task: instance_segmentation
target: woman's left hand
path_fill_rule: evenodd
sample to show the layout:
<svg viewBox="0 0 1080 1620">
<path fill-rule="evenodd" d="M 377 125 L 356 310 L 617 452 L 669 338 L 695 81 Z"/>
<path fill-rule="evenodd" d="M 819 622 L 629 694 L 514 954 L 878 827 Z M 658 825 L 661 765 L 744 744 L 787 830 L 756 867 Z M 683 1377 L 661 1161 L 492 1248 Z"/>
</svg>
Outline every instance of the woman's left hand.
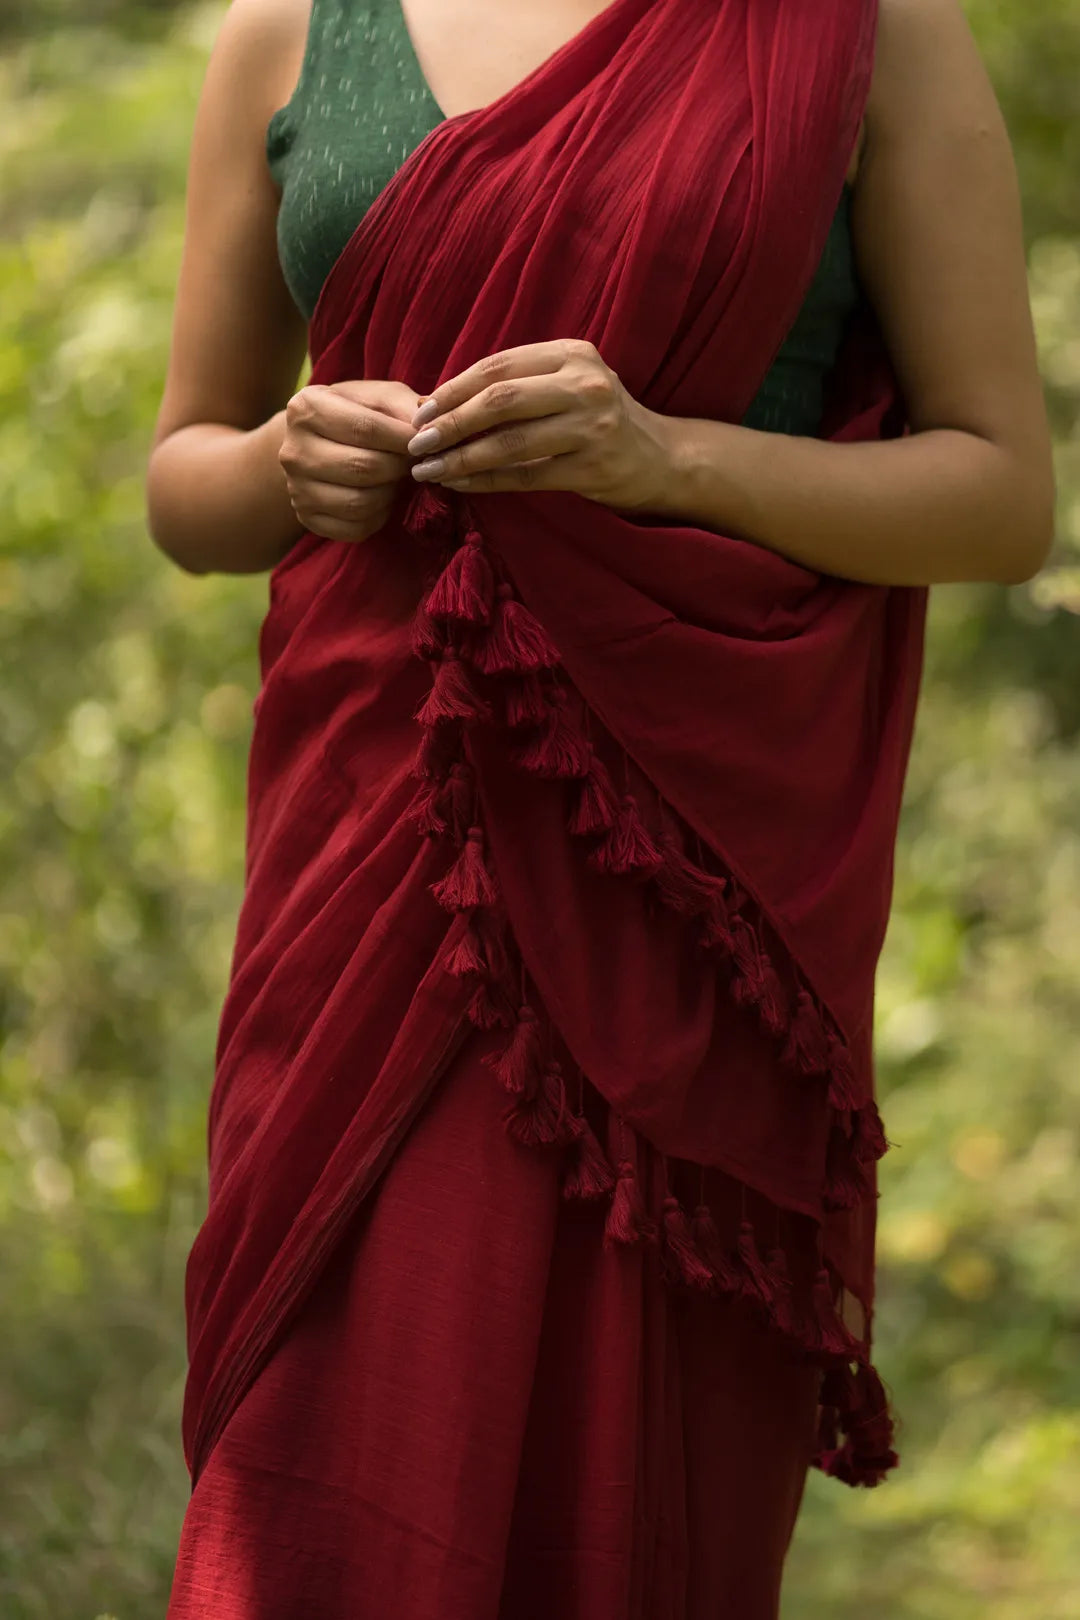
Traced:
<svg viewBox="0 0 1080 1620">
<path fill-rule="evenodd" d="M 667 419 L 643 407 L 629 395 L 590 341 L 562 339 L 508 349 L 487 357 L 438 387 L 414 415 L 414 424 L 421 429 L 407 445 L 408 452 L 423 457 L 411 468 L 414 479 L 469 492 L 569 490 L 614 508 L 639 511 L 660 510 L 673 473 Z"/>
</svg>

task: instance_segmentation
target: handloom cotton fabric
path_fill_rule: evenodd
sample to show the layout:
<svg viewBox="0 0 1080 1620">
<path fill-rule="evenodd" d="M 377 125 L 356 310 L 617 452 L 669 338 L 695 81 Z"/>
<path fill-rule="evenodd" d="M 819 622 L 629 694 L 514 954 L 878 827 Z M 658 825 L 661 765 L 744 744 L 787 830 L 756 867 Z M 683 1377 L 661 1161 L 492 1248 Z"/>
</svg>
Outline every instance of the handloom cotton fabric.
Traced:
<svg viewBox="0 0 1080 1620">
<path fill-rule="evenodd" d="M 272 573 L 250 764 L 246 888 L 220 1033 L 209 1122 L 210 1204 L 188 1265 L 189 1368 L 183 1437 L 193 1482 L 170 1616 L 268 1620 L 294 1613 L 306 1578 L 317 1614 L 525 1618 L 594 1588 L 593 1618 L 774 1615 L 782 1558 L 808 1458 L 845 1482 L 875 1484 L 895 1463 L 886 1395 L 871 1362 L 876 1162 L 886 1145 L 873 1094 L 872 986 L 890 903 L 893 846 L 918 686 L 926 592 L 866 586 L 817 574 L 744 540 L 547 491 L 468 499 L 431 488 L 404 492 L 390 523 L 363 546 L 304 536 Z M 801 305 L 834 217 L 869 85 L 875 14 L 870 0 L 618 0 L 507 97 L 434 128 L 367 211 L 324 285 L 310 330 L 314 382 L 397 376 L 422 393 L 488 353 L 546 336 L 590 339 L 637 400 L 670 414 L 740 421 Z M 825 433 L 839 441 L 903 432 L 903 405 L 872 317 L 853 327 L 831 384 Z"/>
</svg>

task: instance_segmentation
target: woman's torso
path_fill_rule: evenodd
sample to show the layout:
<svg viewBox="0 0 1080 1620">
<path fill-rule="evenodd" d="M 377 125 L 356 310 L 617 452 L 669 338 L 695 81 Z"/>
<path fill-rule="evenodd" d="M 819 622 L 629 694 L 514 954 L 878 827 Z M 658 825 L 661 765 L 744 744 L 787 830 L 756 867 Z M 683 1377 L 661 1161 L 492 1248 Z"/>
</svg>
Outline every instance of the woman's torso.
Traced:
<svg viewBox="0 0 1080 1620">
<path fill-rule="evenodd" d="M 479 27 L 491 10 L 490 0 L 460 0 L 452 20 L 423 0 L 407 0 L 414 37 L 399 0 L 296 0 L 296 30 L 282 72 L 278 103 L 266 130 L 266 156 L 281 196 L 276 237 L 284 277 L 298 309 L 309 319 L 328 271 L 375 198 L 426 135 L 444 119 L 497 100 L 604 8 L 593 0 L 563 0 L 555 12 L 536 6 L 506 27 L 507 12 L 500 6 L 496 28 Z M 797 319 L 744 419 L 745 426 L 812 436 L 819 428 L 825 380 L 834 363 L 847 321 L 859 299 L 852 240 L 849 186 L 845 188 L 819 267 Z M 455 44 L 453 22 L 462 21 Z"/>
</svg>

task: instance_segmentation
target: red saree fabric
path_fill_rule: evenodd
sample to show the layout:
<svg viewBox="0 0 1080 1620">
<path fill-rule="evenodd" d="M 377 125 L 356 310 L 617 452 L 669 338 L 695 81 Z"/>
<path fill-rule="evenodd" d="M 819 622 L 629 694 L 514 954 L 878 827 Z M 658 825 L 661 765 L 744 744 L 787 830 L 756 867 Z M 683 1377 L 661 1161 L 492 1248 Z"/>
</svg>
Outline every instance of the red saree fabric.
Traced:
<svg viewBox="0 0 1080 1620">
<path fill-rule="evenodd" d="M 925 594 L 826 578 L 739 538 L 614 512 L 568 493 L 460 497 L 405 489 L 394 520 L 363 546 L 304 536 L 272 574 L 250 764 L 246 889 L 221 1027 L 209 1123 L 210 1205 L 188 1266 L 189 1369 L 183 1438 L 194 1485 L 266 1394 L 348 1256 L 458 1064 L 472 1062 L 480 1040 L 514 1151 L 556 1170 L 564 1201 L 601 1220 L 607 1250 L 634 1249 L 684 1302 L 730 1306 L 731 1342 L 759 1332 L 820 1380 L 817 1464 L 851 1483 L 875 1483 L 895 1461 L 885 1395 L 870 1362 L 876 1161 L 886 1146 L 873 1096 L 873 977 L 888 915 L 896 824 L 918 688 Z M 618 0 L 507 97 L 436 127 L 375 202 L 332 270 L 311 323 L 312 382 L 397 377 L 422 392 L 499 348 L 562 335 L 591 339 L 634 396 L 658 412 L 739 421 L 791 325 L 823 250 L 868 92 L 875 16 L 872 0 Z M 903 409 L 871 318 L 853 331 L 835 379 L 826 431 L 838 439 L 901 433 Z M 502 1242 L 474 1227 L 467 1186 L 440 1242 Z M 415 1329 L 423 1333 L 425 1289 L 416 1288 Z"/>
</svg>

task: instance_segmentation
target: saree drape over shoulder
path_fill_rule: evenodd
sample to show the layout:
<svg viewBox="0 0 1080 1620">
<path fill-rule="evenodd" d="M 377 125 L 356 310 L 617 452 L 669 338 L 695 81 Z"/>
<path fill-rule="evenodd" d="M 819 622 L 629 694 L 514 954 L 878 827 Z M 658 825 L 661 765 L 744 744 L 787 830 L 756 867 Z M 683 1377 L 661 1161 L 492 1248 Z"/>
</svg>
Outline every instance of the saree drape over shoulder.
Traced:
<svg viewBox="0 0 1080 1620">
<path fill-rule="evenodd" d="M 563 1197 L 602 1209 L 608 1247 L 641 1245 L 672 1289 L 733 1298 L 790 1352 L 822 1371 L 817 1464 L 847 1482 L 874 1484 L 895 1461 L 885 1395 L 870 1362 L 876 1163 L 886 1145 L 874 1100 L 871 1035 L 874 977 L 890 904 L 893 847 L 919 681 L 925 593 L 828 578 L 741 538 L 614 511 L 567 492 L 466 496 L 405 487 L 393 520 L 363 546 L 304 535 L 272 573 L 250 765 L 246 888 L 220 1036 L 209 1126 L 211 1202 L 188 1265 L 189 1371 L 183 1434 L 193 1481 L 351 1235 L 464 1044 L 478 1039 L 521 1161 L 557 1163 Z M 740 421 L 793 321 L 821 255 L 866 103 L 876 22 L 873 0 L 618 0 L 507 96 L 434 129 L 377 199 L 334 266 L 311 322 L 312 383 L 393 377 L 424 393 L 487 353 L 555 336 L 590 339 L 633 396 L 658 413 Z M 872 318 L 860 316 L 833 379 L 825 435 L 853 441 L 904 432 L 903 409 Z M 463 1191 L 462 1232 L 479 1241 Z"/>
</svg>

